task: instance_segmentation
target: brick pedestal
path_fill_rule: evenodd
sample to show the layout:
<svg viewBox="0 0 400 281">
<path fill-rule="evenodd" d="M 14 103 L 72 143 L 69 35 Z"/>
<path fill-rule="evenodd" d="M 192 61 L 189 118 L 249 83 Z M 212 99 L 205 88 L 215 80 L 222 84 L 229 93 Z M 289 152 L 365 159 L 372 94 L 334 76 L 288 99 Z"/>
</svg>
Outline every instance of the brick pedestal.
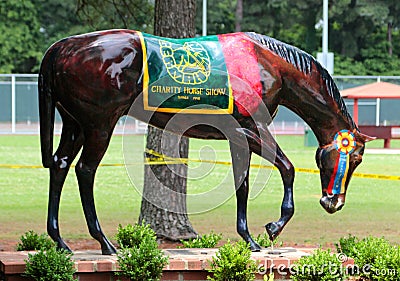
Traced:
<svg viewBox="0 0 400 281">
<path fill-rule="evenodd" d="M 162 280 L 166 281 L 185 280 L 207 280 L 209 266 L 209 262 L 218 249 L 164 249 L 165 254 L 169 256 L 169 263 L 163 270 Z M 75 275 L 78 280 L 83 281 L 114 281 L 118 279 L 114 274 L 118 269 L 117 260 L 116 256 L 105 256 L 101 255 L 100 251 L 75 251 L 73 257 L 77 271 Z M 257 280 L 263 280 L 263 274 L 273 272 L 275 276 L 275 280 L 282 279 L 289 279 L 291 266 L 297 260 L 302 256 L 309 254 L 313 249 L 280 248 L 271 253 L 268 248 L 260 252 L 252 253 L 252 259 L 258 261 L 261 266 L 260 271 L 257 275 Z M 0 252 L 0 281 L 27 281 L 31 279 L 21 276 L 25 269 L 25 261 L 28 257 L 28 252 Z M 126 281 L 129 279 L 120 278 L 120 280 Z"/>
</svg>

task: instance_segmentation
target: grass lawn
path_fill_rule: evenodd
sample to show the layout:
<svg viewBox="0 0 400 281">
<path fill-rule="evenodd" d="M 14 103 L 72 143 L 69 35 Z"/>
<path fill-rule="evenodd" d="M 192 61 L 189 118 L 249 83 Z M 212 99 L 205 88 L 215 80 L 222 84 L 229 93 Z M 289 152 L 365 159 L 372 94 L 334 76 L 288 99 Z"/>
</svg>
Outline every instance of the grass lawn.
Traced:
<svg viewBox="0 0 400 281">
<path fill-rule="evenodd" d="M 328 214 L 318 205 L 321 191 L 319 174 L 297 173 L 295 181 L 295 200 L 296 212 L 294 217 L 286 227 L 279 239 L 285 243 L 304 245 L 329 244 L 350 233 L 361 237 L 369 235 L 383 236 L 394 242 L 400 243 L 400 181 L 357 178 L 353 177 L 347 194 L 346 205 L 343 210 L 333 215 Z M 41 165 L 38 136 L 0 136 L 0 235 L 0 239 L 17 240 L 21 234 L 31 229 L 41 233 L 45 232 L 46 226 L 48 184 L 48 170 L 41 168 L 2 168 L 1 164 L 30 165 Z M 98 169 L 95 186 L 95 199 L 100 222 L 105 233 L 111 238 L 115 235 L 118 224 L 136 223 L 139 214 L 141 199 L 140 190 L 143 180 L 143 158 L 144 136 L 114 136 L 102 164 L 121 164 L 125 161 L 129 164 L 127 169 L 123 166 L 103 166 Z M 235 204 L 232 173 L 229 165 L 207 163 L 191 162 L 189 166 L 188 197 L 188 207 L 192 224 L 199 233 L 207 233 L 212 230 L 223 233 L 224 238 L 238 239 L 235 223 Z M 269 169 L 251 168 L 252 188 L 248 210 L 249 224 L 252 233 L 256 235 L 264 231 L 264 224 L 279 219 L 280 207 L 283 192 L 281 180 L 277 171 Z M 80 202 L 77 182 L 72 169 L 64 186 L 60 209 L 60 230 L 65 239 L 89 238 Z M 356 172 L 400 176 L 400 155 L 368 154 L 368 148 L 382 147 L 382 142 L 369 143 L 362 163 Z M 317 169 L 314 159 L 315 148 L 304 147 L 304 138 L 299 136 L 277 136 L 278 142 L 296 167 Z M 221 161 L 230 161 L 229 148 L 226 141 L 207 141 L 190 139 L 190 158 Z M 268 164 L 255 156 L 251 162 L 255 164 Z M 392 147 L 400 147 L 400 141 L 392 141 Z"/>
</svg>

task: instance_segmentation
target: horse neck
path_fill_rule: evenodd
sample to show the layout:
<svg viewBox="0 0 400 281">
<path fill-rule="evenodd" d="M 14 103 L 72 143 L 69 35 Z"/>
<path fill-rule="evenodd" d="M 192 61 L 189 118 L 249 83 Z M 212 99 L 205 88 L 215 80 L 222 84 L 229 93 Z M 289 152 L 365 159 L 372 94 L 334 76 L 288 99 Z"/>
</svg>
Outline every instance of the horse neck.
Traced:
<svg viewBox="0 0 400 281">
<path fill-rule="evenodd" d="M 343 113 L 339 108 L 338 104 L 327 93 L 313 92 L 307 92 L 304 87 L 302 90 L 296 89 L 291 90 L 289 89 L 282 100 L 281 104 L 285 106 L 300 116 L 310 127 L 314 133 L 321 147 L 322 146 L 332 143 L 335 134 L 339 131 L 345 129 L 353 131 L 355 124 L 349 120 L 347 113 Z"/>
</svg>

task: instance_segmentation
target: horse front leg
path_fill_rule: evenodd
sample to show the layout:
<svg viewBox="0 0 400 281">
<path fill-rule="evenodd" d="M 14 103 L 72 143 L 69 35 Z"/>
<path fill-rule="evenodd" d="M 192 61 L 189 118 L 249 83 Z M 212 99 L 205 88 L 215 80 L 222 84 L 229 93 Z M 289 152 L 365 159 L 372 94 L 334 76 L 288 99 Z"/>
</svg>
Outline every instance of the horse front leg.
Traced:
<svg viewBox="0 0 400 281">
<path fill-rule="evenodd" d="M 257 128 L 252 130 L 244 128 L 240 129 L 240 130 L 248 139 L 251 151 L 256 153 L 276 166 L 280 172 L 284 187 L 284 195 L 281 207 L 281 218 L 276 222 L 268 223 L 265 227 L 271 241 L 275 240 L 278 235 L 279 235 L 294 213 L 293 189 L 294 175 L 294 168 L 293 166 L 287 157 L 282 151 L 269 131 L 267 127 L 263 126 L 262 124 L 258 124 Z M 258 134 L 254 133 L 258 131 Z"/>
<path fill-rule="evenodd" d="M 271 241 L 274 241 L 292 217 L 294 213 L 293 187 L 294 178 L 295 174 L 294 167 L 286 156 L 277 145 L 276 154 L 276 158 L 274 164 L 278 169 L 281 175 L 284 187 L 284 194 L 281 206 L 281 214 L 280 219 L 276 222 L 271 222 L 265 225 L 268 234 Z"/>
<path fill-rule="evenodd" d="M 237 231 L 242 238 L 248 243 L 252 251 L 260 251 L 261 247 L 253 240 L 249 232 L 247 222 L 247 207 L 249 188 L 249 171 L 251 155 L 250 151 L 234 143 L 230 142 L 230 148 L 232 160 L 234 178 L 235 184 L 237 204 Z"/>
</svg>

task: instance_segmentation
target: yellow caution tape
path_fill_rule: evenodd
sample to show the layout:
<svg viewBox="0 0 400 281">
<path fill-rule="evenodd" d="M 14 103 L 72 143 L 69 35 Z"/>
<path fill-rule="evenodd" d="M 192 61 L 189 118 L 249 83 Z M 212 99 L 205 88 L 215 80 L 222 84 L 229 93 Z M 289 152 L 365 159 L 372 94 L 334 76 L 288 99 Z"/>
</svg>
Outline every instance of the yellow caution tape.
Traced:
<svg viewBox="0 0 400 281">
<path fill-rule="evenodd" d="M 169 164 L 173 165 L 180 164 L 187 164 L 190 162 L 208 163 L 222 165 L 231 165 L 232 163 L 228 161 L 221 161 L 205 160 L 184 158 L 180 158 L 170 157 L 159 153 L 153 150 L 147 150 L 146 148 L 146 153 L 155 157 L 147 157 L 144 164 L 149 165 L 165 165 Z M 355 173 L 354 172 L 353 177 L 374 179 L 387 180 L 400 180 L 400 176 L 396 176 L 379 174 Z M 44 168 L 40 165 L 26 165 L 4 164 L 0 164 L 0 168 L 19 169 L 33 169 Z M 296 172 L 304 173 L 319 174 L 319 170 L 310 168 L 295 168 Z M 251 164 L 250 167 L 255 168 L 270 169 L 277 170 L 276 166 L 255 164 Z M 101 164 L 98 166 L 107 167 L 125 166 L 127 164 Z M 71 165 L 72 168 L 75 165 Z"/>
<path fill-rule="evenodd" d="M 0 168 L 18 169 L 32 169 L 43 168 L 43 166 L 39 165 L 24 165 L 8 164 L 0 164 Z"/>
</svg>

